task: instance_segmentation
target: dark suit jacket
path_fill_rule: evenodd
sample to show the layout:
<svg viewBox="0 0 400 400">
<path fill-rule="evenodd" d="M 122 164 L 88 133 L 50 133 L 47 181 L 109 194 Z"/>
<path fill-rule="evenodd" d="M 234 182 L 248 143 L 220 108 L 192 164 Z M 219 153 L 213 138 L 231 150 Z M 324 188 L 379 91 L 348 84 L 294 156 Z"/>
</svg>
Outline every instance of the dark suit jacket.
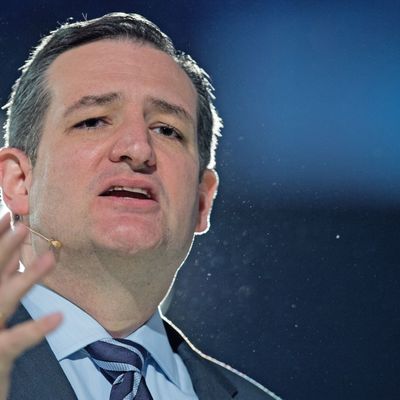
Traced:
<svg viewBox="0 0 400 400">
<path fill-rule="evenodd" d="M 169 323 L 165 322 L 168 337 L 173 350 L 179 354 L 188 369 L 196 393 L 200 400 L 228 400 L 233 398 L 237 400 L 274 400 L 279 398 L 263 388 L 258 386 L 245 377 L 225 365 L 203 355 L 197 350 Z M 47 340 L 25 353 L 17 359 L 12 372 L 10 394 L 7 400 L 78 400 L 70 384 L 47 342 Z M 21 305 L 9 322 L 9 326 L 32 319 L 25 308 Z"/>
</svg>

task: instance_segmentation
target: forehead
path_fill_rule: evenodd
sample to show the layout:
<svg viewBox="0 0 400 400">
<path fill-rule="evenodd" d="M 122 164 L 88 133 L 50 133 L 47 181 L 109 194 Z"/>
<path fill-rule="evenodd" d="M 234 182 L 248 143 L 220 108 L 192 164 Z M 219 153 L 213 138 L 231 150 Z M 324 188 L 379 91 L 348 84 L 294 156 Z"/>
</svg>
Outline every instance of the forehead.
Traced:
<svg viewBox="0 0 400 400">
<path fill-rule="evenodd" d="M 149 45 L 139 43 L 129 40 L 111 40 L 107 39 L 82 45 L 67 51 L 58 56 L 50 66 L 46 76 L 52 99 L 50 107 L 53 112 L 62 108 L 84 96 L 113 92 L 121 92 L 125 101 L 139 101 L 146 96 L 163 99 L 182 107 L 196 119 L 197 109 L 197 92 L 192 82 L 185 72 L 175 61 L 171 56 Z"/>
</svg>

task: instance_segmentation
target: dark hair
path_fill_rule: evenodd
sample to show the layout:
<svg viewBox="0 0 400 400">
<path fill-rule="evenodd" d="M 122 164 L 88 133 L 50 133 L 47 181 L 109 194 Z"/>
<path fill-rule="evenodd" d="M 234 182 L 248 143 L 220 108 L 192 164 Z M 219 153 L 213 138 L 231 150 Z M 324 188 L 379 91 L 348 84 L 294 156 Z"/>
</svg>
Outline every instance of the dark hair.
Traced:
<svg viewBox="0 0 400 400">
<path fill-rule="evenodd" d="M 72 23 L 66 23 L 42 39 L 38 46 L 34 49 L 21 69 L 22 73 L 19 79 L 14 84 L 9 102 L 4 107 L 7 111 L 7 120 L 5 126 L 5 138 L 6 146 L 15 147 L 25 152 L 34 166 L 36 160 L 38 148 L 46 112 L 50 104 L 51 94 L 47 87 L 46 76 L 47 70 L 53 61 L 62 53 L 75 47 L 88 43 L 104 39 L 125 39 L 150 45 L 170 55 L 186 73 L 194 85 L 198 95 L 198 124 L 197 131 L 199 152 L 200 176 L 206 167 L 212 168 L 215 164 L 215 151 L 222 124 L 213 103 L 214 98 L 213 89 L 208 74 L 188 55 L 176 50 L 170 38 L 165 34 L 154 24 L 138 14 L 112 13 L 96 19 Z"/>
</svg>

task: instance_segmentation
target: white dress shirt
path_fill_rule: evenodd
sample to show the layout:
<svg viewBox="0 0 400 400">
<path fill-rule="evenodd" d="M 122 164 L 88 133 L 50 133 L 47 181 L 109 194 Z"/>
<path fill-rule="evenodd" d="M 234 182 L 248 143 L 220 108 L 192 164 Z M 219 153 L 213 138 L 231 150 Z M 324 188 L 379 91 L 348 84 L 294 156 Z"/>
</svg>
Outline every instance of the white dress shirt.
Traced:
<svg viewBox="0 0 400 400">
<path fill-rule="evenodd" d="M 47 341 L 60 364 L 79 400 L 108 400 L 111 388 L 110 384 L 83 349 L 87 345 L 98 340 L 111 337 L 99 323 L 84 311 L 66 299 L 46 287 L 37 284 L 22 298 L 22 303 L 34 320 L 52 312 L 61 311 L 64 316 L 61 326 L 46 337 Z M 126 338 L 143 346 L 150 354 L 144 370 L 144 376 L 150 392 L 155 400 L 198 400 L 193 388 L 189 374 L 180 356 L 172 351 L 165 330 L 159 311 L 157 311 L 146 324 L 142 326 Z"/>
</svg>

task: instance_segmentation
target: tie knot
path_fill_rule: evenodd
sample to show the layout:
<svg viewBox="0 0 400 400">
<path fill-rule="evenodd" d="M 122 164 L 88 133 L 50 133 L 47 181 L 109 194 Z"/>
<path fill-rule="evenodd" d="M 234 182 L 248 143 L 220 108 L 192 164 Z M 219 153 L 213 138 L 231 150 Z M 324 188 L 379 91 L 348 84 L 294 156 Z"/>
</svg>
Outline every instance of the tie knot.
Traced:
<svg viewBox="0 0 400 400">
<path fill-rule="evenodd" d="M 107 338 L 95 342 L 89 345 L 85 348 L 94 361 L 100 369 L 108 371 L 121 372 L 133 371 L 138 372 L 142 372 L 146 358 L 148 357 L 148 353 L 142 346 L 127 339 L 121 339 Z"/>
<path fill-rule="evenodd" d="M 145 362 L 149 354 L 141 345 L 125 339 L 116 339 L 110 338 L 97 341 L 89 345 L 85 348 L 88 353 L 101 372 L 112 385 L 110 396 L 110 400 L 140 400 L 153 400 L 142 374 Z"/>
</svg>

